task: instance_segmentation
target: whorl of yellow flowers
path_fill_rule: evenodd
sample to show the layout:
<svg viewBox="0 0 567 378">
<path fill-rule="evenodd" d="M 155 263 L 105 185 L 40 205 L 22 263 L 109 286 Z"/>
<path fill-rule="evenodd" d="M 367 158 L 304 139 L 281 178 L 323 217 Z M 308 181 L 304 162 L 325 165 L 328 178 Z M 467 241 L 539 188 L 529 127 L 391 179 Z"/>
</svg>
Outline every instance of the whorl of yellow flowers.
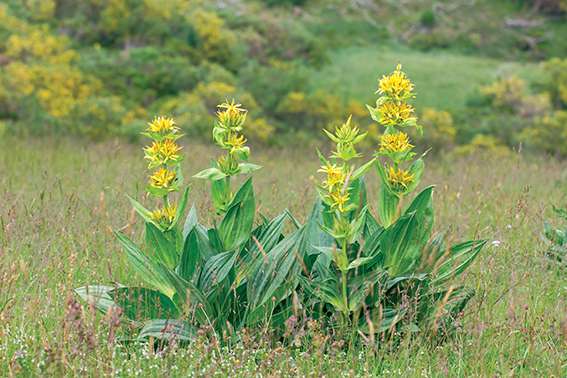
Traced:
<svg viewBox="0 0 567 378">
<path fill-rule="evenodd" d="M 152 172 L 149 177 L 149 183 L 147 187 L 148 194 L 163 199 L 163 206 L 151 212 L 151 217 L 154 221 L 162 226 L 167 227 L 173 222 L 176 211 L 176 205 L 169 202 L 169 193 L 178 191 L 180 184 L 180 163 L 182 159 L 180 154 L 181 148 L 176 141 L 181 135 L 175 122 L 172 118 L 164 117 L 156 117 L 153 121 L 149 123 L 144 135 L 152 139 L 151 145 L 144 148 L 145 159 L 149 161 L 148 167 Z"/>
</svg>

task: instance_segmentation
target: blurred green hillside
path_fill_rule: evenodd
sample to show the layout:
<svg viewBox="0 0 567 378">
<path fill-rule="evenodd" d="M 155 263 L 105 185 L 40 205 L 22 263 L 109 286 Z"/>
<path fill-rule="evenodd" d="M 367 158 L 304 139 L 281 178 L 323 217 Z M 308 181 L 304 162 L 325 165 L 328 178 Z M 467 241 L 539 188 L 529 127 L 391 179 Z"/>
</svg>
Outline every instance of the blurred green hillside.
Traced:
<svg viewBox="0 0 567 378">
<path fill-rule="evenodd" d="M 173 115 L 189 137 L 208 139 L 216 104 L 232 96 L 250 110 L 247 134 L 254 143 L 279 144 L 308 142 L 319 136 L 322 128 L 341 122 L 350 114 L 359 125 L 370 130 L 369 146 L 381 131 L 370 123 L 364 104 L 373 103 L 377 79 L 400 62 L 416 83 L 419 101 L 414 104 L 424 126 L 428 128 L 426 143 L 438 151 L 453 149 L 458 155 L 486 149 L 504 154 L 520 146 L 557 155 L 567 155 L 567 29 L 565 0 L 429 1 L 358 0 L 354 1 L 292 0 L 215 0 L 5 0 L 0 6 L 0 132 L 27 135 L 74 134 L 96 139 L 120 136 L 135 139 L 148 120 L 156 114 Z"/>
</svg>

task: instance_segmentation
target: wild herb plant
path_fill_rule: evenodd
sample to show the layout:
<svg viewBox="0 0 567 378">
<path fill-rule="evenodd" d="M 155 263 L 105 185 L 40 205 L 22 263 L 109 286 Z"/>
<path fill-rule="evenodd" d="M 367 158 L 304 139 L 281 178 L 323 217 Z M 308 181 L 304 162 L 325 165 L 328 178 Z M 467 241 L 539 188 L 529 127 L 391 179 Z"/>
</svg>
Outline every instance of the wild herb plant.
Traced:
<svg viewBox="0 0 567 378">
<path fill-rule="evenodd" d="M 184 213 L 188 197 L 188 189 L 184 191 L 178 207 L 168 197 L 182 186 L 180 148 L 175 141 L 181 136 L 172 119 L 159 117 L 152 122 L 144 134 L 153 140 L 152 144 L 144 149 L 151 173 L 147 192 L 163 203 L 151 212 L 134 199 L 130 199 L 135 209 L 145 221 L 145 246 L 139 246 L 122 233 L 115 233 L 134 269 L 149 287 L 128 287 L 118 284 L 111 286 L 86 286 L 75 290 L 79 295 L 103 312 L 120 311 L 122 317 L 141 330 L 137 339 L 156 338 L 187 340 L 194 336 L 197 329 L 205 327 L 212 329 L 214 335 L 234 336 L 234 332 L 245 326 L 253 326 L 269 320 L 273 324 L 283 324 L 284 318 L 271 315 L 290 294 L 289 290 L 280 291 L 285 284 L 272 275 L 275 265 L 267 268 L 265 262 L 294 258 L 291 253 L 297 239 L 297 233 L 285 239 L 282 233 L 286 221 L 293 219 L 286 211 L 271 220 L 265 218 L 254 227 L 256 208 L 251 178 L 245 181 L 235 193 L 231 192 L 230 180 L 233 176 L 254 171 L 261 167 L 246 162 L 251 151 L 245 145 L 246 139 L 241 133 L 246 111 L 234 102 L 221 104 L 213 131 L 214 141 L 227 152 L 216 161 L 215 166 L 196 175 L 196 177 L 211 179 L 213 203 L 221 220 L 211 228 L 199 224 L 195 207 L 191 209 L 181 229 L 178 221 Z"/>
<path fill-rule="evenodd" d="M 544 236 L 548 246 L 546 253 L 546 257 L 550 260 L 564 267 L 567 266 L 567 209 L 554 207 L 552 208 L 557 217 L 565 223 L 562 230 L 559 226 L 554 226 L 546 220 L 544 223 Z"/>
<path fill-rule="evenodd" d="M 475 259 L 486 241 L 469 241 L 446 248 L 441 234 L 433 236 L 432 186 L 425 188 L 407 203 L 420 181 L 424 167 L 423 158 L 415 158 L 406 129 L 418 126 L 409 101 L 414 97 L 412 84 L 399 65 L 394 72 L 380 79 L 376 107 L 369 107 L 372 118 L 385 128 L 374 158 L 359 165 L 357 146 L 365 136 L 349 119 L 333 132 L 324 131 L 336 147 L 328 158 L 319 153 L 325 178 L 318 187 L 319 199 L 305 225 L 301 225 L 286 210 L 272 220 L 256 218 L 256 207 L 252 179 L 248 179 L 233 193 L 230 180 L 237 175 L 251 173 L 261 167 L 248 162 L 250 150 L 242 133 L 247 111 L 233 101 L 220 104 L 212 140 L 226 152 L 211 167 L 194 176 L 210 180 L 213 203 L 219 218 L 211 228 L 200 224 L 193 206 L 182 229 L 178 225 L 187 203 L 188 192 L 186 188 L 177 206 L 169 198 L 181 188 L 179 133 L 172 119 L 156 118 L 144 133 L 154 141 L 144 150 L 151 172 L 148 193 L 163 203 L 152 212 L 131 198 L 132 205 L 145 221 L 146 246 L 139 247 L 124 234 L 116 233 L 133 267 L 150 287 L 88 286 L 77 289 L 78 294 L 104 312 L 119 311 L 134 325 L 142 327 L 138 338 L 154 337 L 190 340 L 198 328 L 207 327 L 230 341 L 243 326 L 282 330 L 292 315 L 317 320 L 351 334 L 362 334 L 367 340 L 375 342 L 375 334 L 398 331 L 451 331 L 456 318 L 474 293 L 454 281 Z M 375 166 L 381 184 L 377 196 L 378 219 L 369 210 L 364 174 Z M 291 221 L 292 229 L 287 236 L 283 232 L 286 221 Z"/>
<path fill-rule="evenodd" d="M 400 329 L 430 331 L 447 330 L 472 296 L 472 290 L 455 283 L 453 279 L 464 271 L 478 254 L 485 241 L 469 241 L 446 248 L 441 235 L 432 236 L 434 214 L 432 204 L 433 187 L 427 187 L 414 197 L 409 204 L 405 203 L 419 184 L 424 167 L 422 158 L 415 159 L 406 129 L 413 127 L 419 128 L 409 101 L 413 96 L 414 87 L 399 65 L 394 72 L 380 79 L 376 107 L 369 107 L 371 117 L 384 128 L 375 157 L 358 167 L 351 162 L 361 157 L 354 147 L 365 136 L 348 121 L 333 133 L 325 132 L 337 147 L 328 159 L 320 156 L 323 165 L 320 170 L 325 176 L 318 188 L 320 200 L 307 224 L 316 225 L 330 238 L 324 238 L 315 228 L 311 228 L 302 254 L 309 273 L 301 280 L 312 316 L 347 331 L 359 331 L 374 340 L 375 334 Z M 362 175 L 372 166 L 376 167 L 380 183 L 377 199 L 378 221 L 369 210 L 367 194 Z"/>
</svg>

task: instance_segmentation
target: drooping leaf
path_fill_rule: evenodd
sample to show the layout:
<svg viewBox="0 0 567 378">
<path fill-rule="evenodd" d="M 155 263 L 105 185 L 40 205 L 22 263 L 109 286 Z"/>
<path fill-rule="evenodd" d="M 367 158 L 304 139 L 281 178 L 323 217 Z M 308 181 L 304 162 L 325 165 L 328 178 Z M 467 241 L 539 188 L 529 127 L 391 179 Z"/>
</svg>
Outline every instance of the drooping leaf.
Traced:
<svg viewBox="0 0 567 378">
<path fill-rule="evenodd" d="M 448 257 L 435 269 L 433 283 L 439 285 L 450 279 L 459 275 L 471 264 L 487 241 L 485 240 L 477 240 L 475 241 L 469 241 L 455 245 L 450 248 Z"/>
<path fill-rule="evenodd" d="M 147 209 L 141 204 L 130 196 L 127 196 L 132 206 L 137 213 L 143 218 L 145 222 L 150 223 L 157 227 L 161 229 L 162 228 L 158 223 L 154 221 L 151 215 L 151 211 Z"/>
<path fill-rule="evenodd" d="M 122 287 L 122 285 L 113 286 L 97 285 L 90 285 L 86 286 L 80 287 L 74 290 L 76 294 L 80 296 L 84 301 L 95 306 L 98 310 L 105 314 L 113 307 L 119 307 L 108 293 L 110 292 L 118 287 Z"/>
<path fill-rule="evenodd" d="M 177 293 L 184 296 L 187 289 L 184 284 L 182 279 L 164 265 L 158 261 L 154 261 L 148 258 L 130 239 L 120 232 L 116 232 L 115 235 L 124 248 L 127 253 L 128 258 L 134 268 L 139 272 L 141 277 L 149 284 L 153 286 L 171 299 Z"/>
<path fill-rule="evenodd" d="M 141 287 L 122 287 L 111 290 L 108 294 L 113 300 L 123 311 L 123 315 L 129 319 L 135 321 L 140 321 L 165 317 L 170 318 L 174 318 L 178 316 L 179 312 L 172 300 L 160 292 L 154 290 Z"/>
<path fill-rule="evenodd" d="M 189 341 L 196 335 L 196 330 L 186 322 L 174 319 L 155 319 L 146 322 L 143 328 L 138 336 L 138 340 L 145 340 L 151 337 L 155 339 L 167 341 Z"/>
</svg>

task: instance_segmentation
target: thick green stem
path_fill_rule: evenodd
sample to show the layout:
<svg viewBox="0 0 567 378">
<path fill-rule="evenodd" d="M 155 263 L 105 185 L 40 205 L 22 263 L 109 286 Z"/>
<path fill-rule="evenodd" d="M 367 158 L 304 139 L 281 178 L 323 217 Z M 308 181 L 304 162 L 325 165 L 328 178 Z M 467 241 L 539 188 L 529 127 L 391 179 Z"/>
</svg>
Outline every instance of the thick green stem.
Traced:
<svg viewBox="0 0 567 378">
<path fill-rule="evenodd" d="M 345 325 L 348 324 L 348 317 L 349 313 L 348 306 L 347 281 L 347 275 L 348 271 L 344 269 L 341 270 L 342 292 L 344 308 L 343 315 L 344 315 Z M 342 241 L 342 252 L 344 261 L 348 261 L 347 250 L 347 243 L 346 239 Z"/>
</svg>

